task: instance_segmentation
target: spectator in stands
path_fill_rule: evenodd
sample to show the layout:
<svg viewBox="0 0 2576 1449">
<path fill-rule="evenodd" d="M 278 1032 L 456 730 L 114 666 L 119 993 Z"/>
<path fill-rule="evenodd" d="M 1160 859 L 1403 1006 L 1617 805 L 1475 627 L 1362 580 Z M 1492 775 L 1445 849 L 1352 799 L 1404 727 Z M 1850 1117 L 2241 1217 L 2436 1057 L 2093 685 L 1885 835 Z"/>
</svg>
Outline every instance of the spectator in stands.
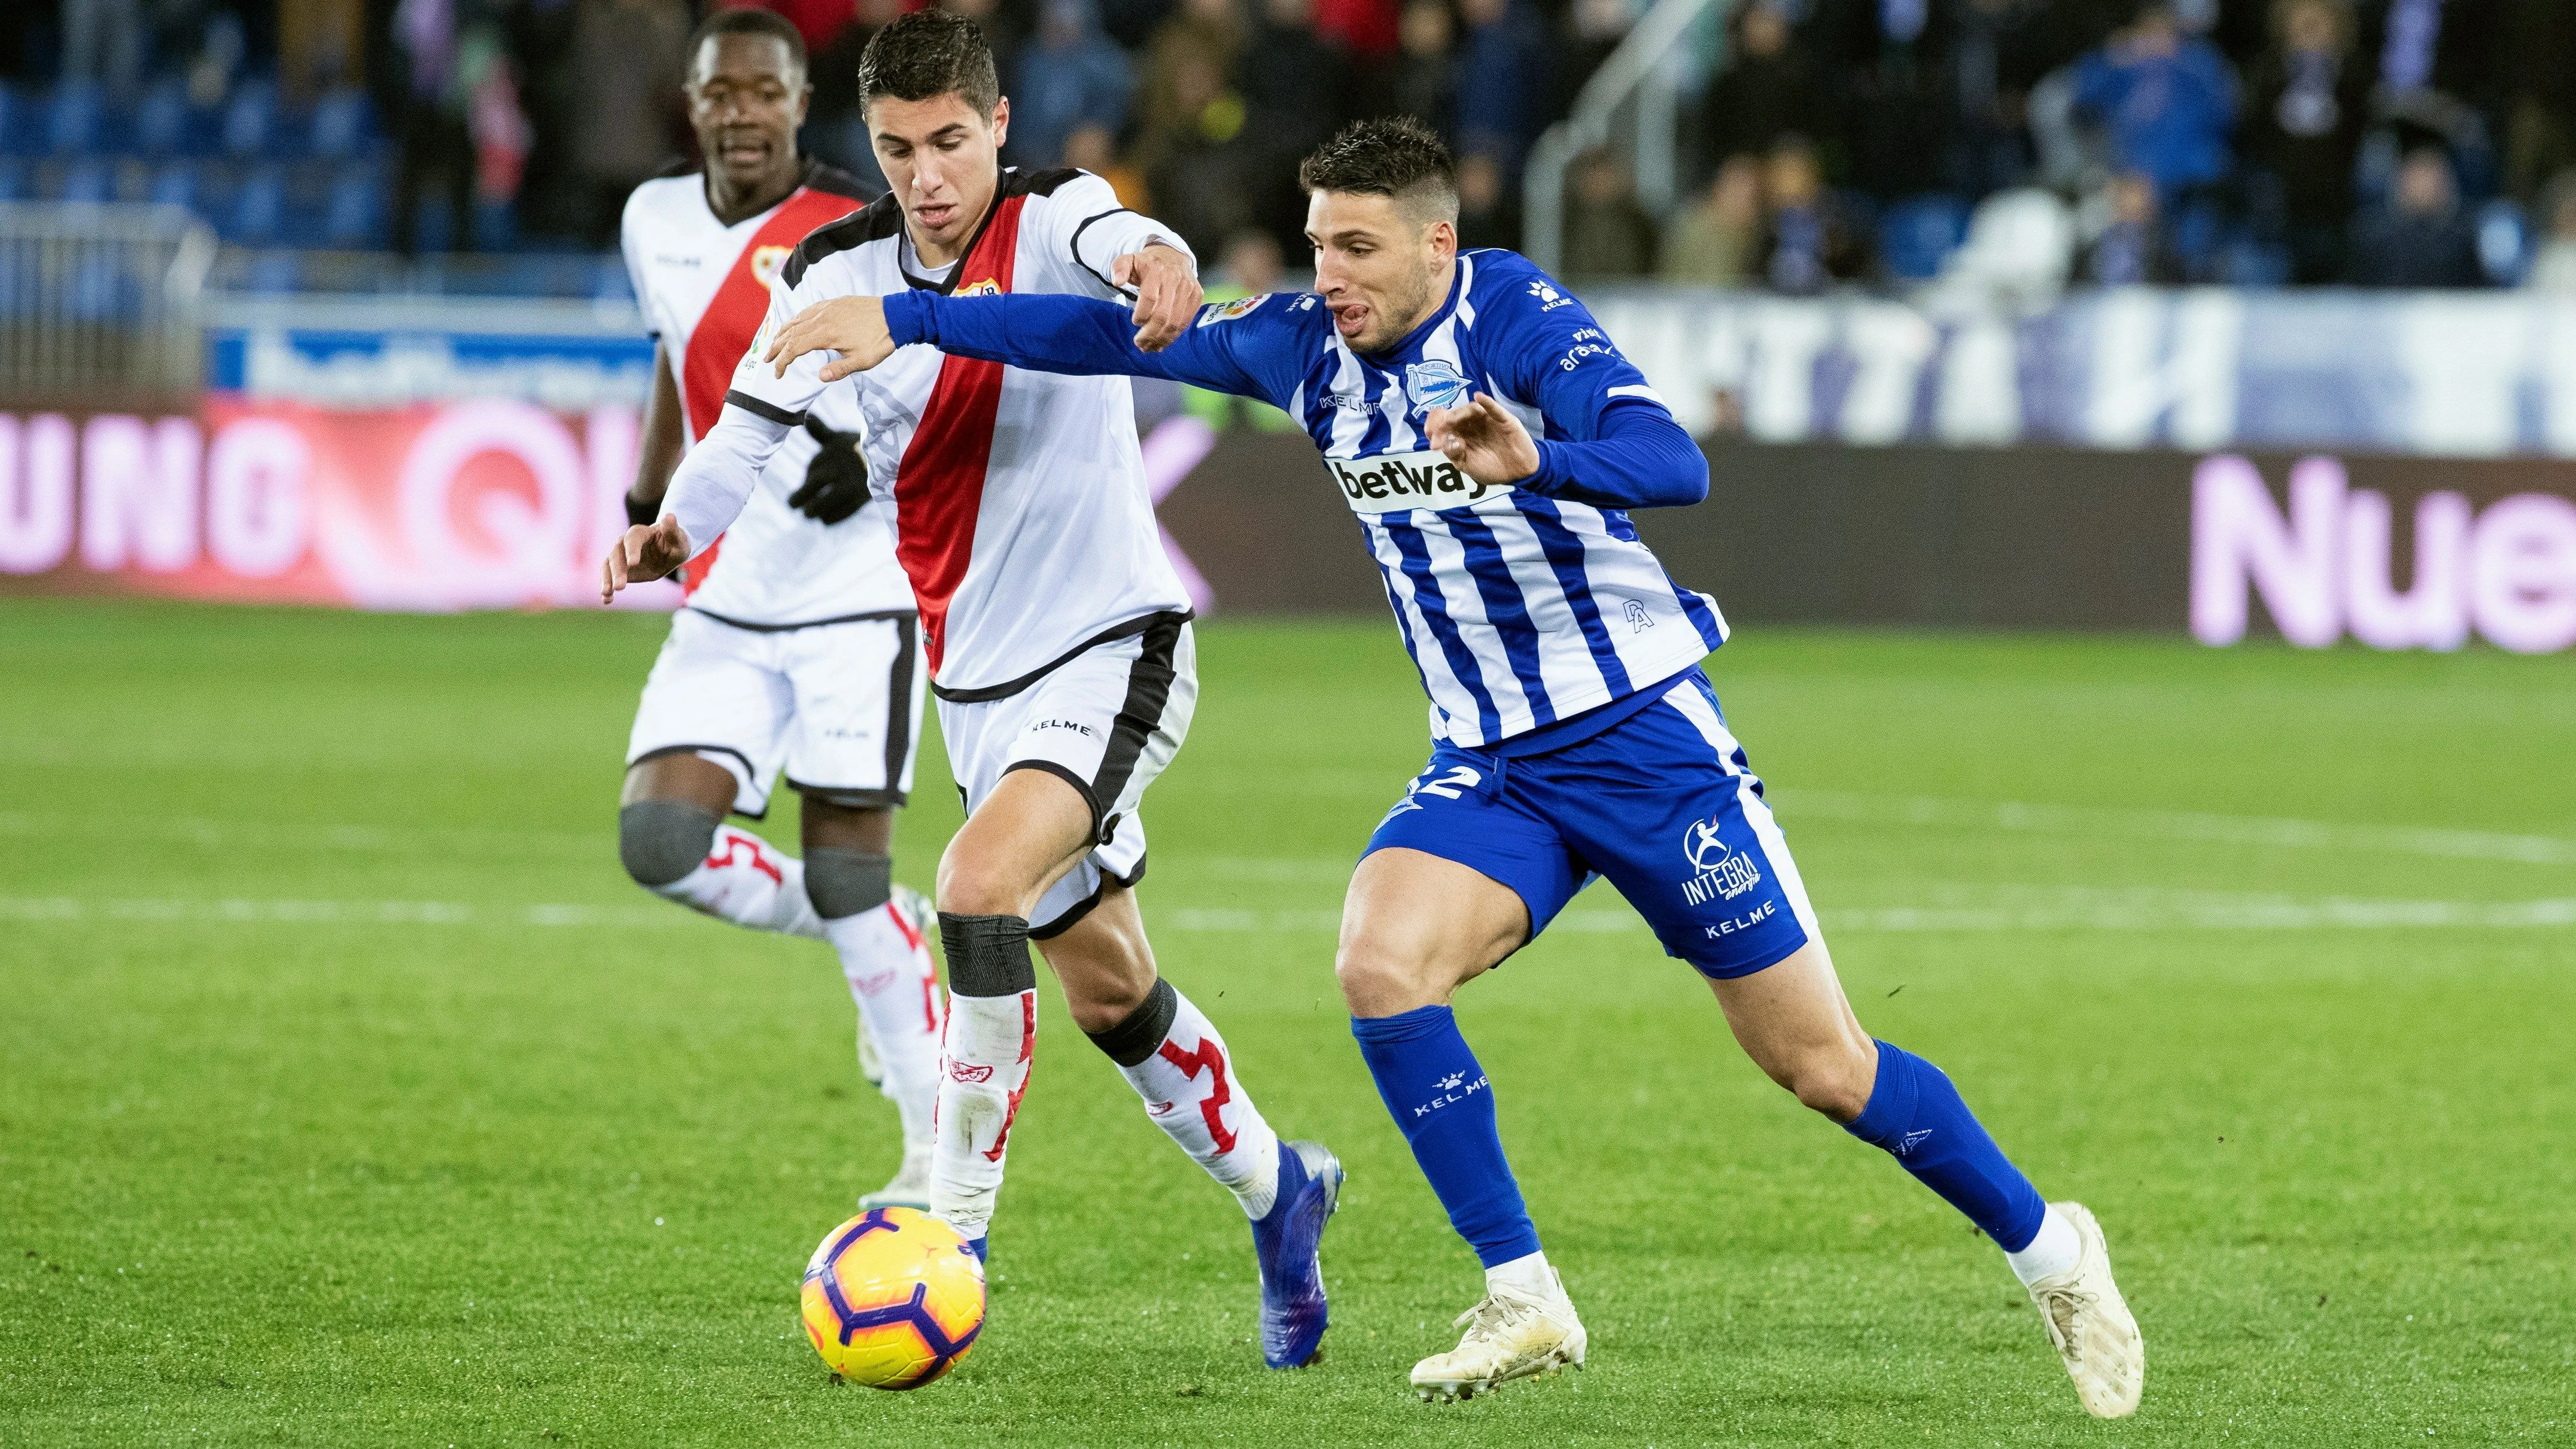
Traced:
<svg viewBox="0 0 2576 1449">
<path fill-rule="evenodd" d="M 1659 247 L 1659 273 L 1664 281 L 1680 284 L 1732 288 L 1749 284 L 1766 235 L 1764 199 L 1765 169 L 1762 158 L 1740 155 L 1724 160 L 1707 186 L 1672 218 Z"/>
<path fill-rule="evenodd" d="M 2502 57 L 2507 185 L 2513 195 L 2536 203 L 2550 180 L 2576 161 L 2576 5 L 2564 0 L 2508 0 Z"/>
<path fill-rule="evenodd" d="M 1243 96 L 1247 181 L 1256 224 L 1268 229 L 1283 248 L 1302 244 L 1306 199 L 1295 179 L 1297 163 L 1340 128 L 1342 78 L 1347 62 L 1313 30 L 1313 0 L 1262 0 L 1234 81 Z"/>
<path fill-rule="evenodd" d="M 1517 175 L 1528 148 L 1544 122 L 1546 58 L 1544 34 L 1539 21 L 1524 0 L 1461 0 L 1460 10 L 1467 37 L 1459 59 L 1458 129 L 1461 146 L 1490 154 L 1505 174 Z"/>
<path fill-rule="evenodd" d="M 1242 135 L 1246 109 L 1242 98 L 1227 86 L 1220 58 L 1197 48 L 1174 48 L 1164 58 L 1168 66 L 1169 114 L 1149 125 L 1138 140 L 1133 160 L 1144 173 L 1153 205 L 1150 213 L 1178 229 L 1194 250 L 1204 255 L 1253 220 L 1245 179 L 1247 149 Z"/>
<path fill-rule="evenodd" d="M 2397 288 L 2460 288 L 2482 286 L 2488 282 L 2479 259 L 2474 230 L 2459 208 L 2455 173 L 2448 153 L 2438 145 L 2425 144 L 2408 151 L 2398 166 L 2386 208 L 2356 219 L 2352 281 L 2361 286 Z"/>
<path fill-rule="evenodd" d="M 2561 172 L 2543 191 L 2537 213 L 2543 233 L 2524 285 L 2533 291 L 2563 298 L 2576 298 L 2576 169 Z"/>
<path fill-rule="evenodd" d="M 1677 284 L 1733 288 L 1745 284 L 1762 236 L 1762 165 L 1755 157 L 1739 155 L 1726 160 L 1700 198 L 1677 217 L 1661 248 L 1661 279 Z"/>
<path fill-rule="evenodd" d="M 1457 224 L 1458 246 L 1462 249 L 1484 247 L 1521 248 L 1522 232 L 1516 192 L 1499 159 L 1490 150 L 1468 150 L 1457 161 L 1460 214 Z"/>
<path fill-rule="evenodd" d="M 62 0 L 62 75 L 65 80 L 100 85 L 110 98 L 121 102 L 131 96 L 142 75 L 144 42 L 148 34 L 141 0 Z"/>
<path fill-rule="evenodd" d="M 2354 198 L 2353 175 L 2363 133 L 2370 116 L 2368 67 L 2353 62 L 2353 19 L 2348 0 L 2284 0 L 2274 10 L 2274 43 L 2255 67 L 2242 137 L 2247 160 L 2261 167 L 2278 199 L 2282 235 L 2291 256 L 2293 282 L 2324 285 L 2341 280 L 2347 270 L 2345 251 Z"/>
<path fill-rule="evenodd" d="M 2229 135 L 2236 111 L 2235 86 L 2224 58 L 2206 39 L 2186 35 L 2166 0 L 2148 0 L 2129 27 L 2078 62 L 2074 78 L 2076 109 L 2108 124 L 2115 165 L 2150 177 L 2168 205 L 2184 194 L 2206 188 L 2226 178 L 2231 166 Z"/>
<path fill-rule="evenodd" d="M 1362 73 L 1374 72 L 1394 56 L 1400 43 L 1400 0 L 1315 0 L 1313 7 L 1313 29 Z"/>
<path fill-rule="evenodd" d="M 1655 267 L 1657 235 L 1655 221 L 1638 202 L 1629 170 L 1609 149 L 1596 147 L 1579 156 L 1570 169 L 1569 205 L 1565 208 L 1562 268 L 1568 278 L 1634 279 L 1652 274 Z"/>
<path fill-rule="evenodd" d="M 2032 168 L 2032 148 L 2025 130 L 2028 89 L 2034 80 L 2041 4 L 2036 0 L 1965 0 L 1954 9 L 1945 67 L 1952 102 L 1943 121 L 1944 166 L 1950 187 L 1973 201 L 2020 184 Z"/>
<path fill-rule="evenodd" d="M 1016 4 L 1006 10 L 1000 0 L 940 0 L 938 8 L 975 21 L 993 52 L 997 77 L 1009 78 L 1019 72 L 1019 54 L 1031 28 L 1025 14 L 1029 6 Z M 848 0 L 834 0 L 845 14 L 852 10 Z"/>
<path fill-rule="evenodd" d="M 1035 42 L 1019 51 L 1015 73 L 1004 79 L 1012 104 L 1008 142 L 1009 160 L 1036 169 L 1062 164 L 1067 137 L 1077 128 L 1092 124 L 1115 132 L 1124 125 L 1135 78 L 1124 51 L 1099 30 L 1094 0 L 1047 0 Z"/>
<path fill-rule="evenodd" d="M 686 45 L 691 19 L 679 0 L 576 0 L 571 65 L 582 81 L 573 118 L 575 183 L 587 200 L 586 241 L 601 250 L 616 245 L 624 202 L 636 186 L 653 176 L 679 149 L 679 100 L 687 64 Z"/>
<path fill-rule="evenodd" d="M 475 153 L 466 115 L 471 91 L 458 63 L 466 24 L 481 19 L 471 0 L 402 0 L 392 19 L 393 47 L 403 73 L 393 125 L 400 146 L 391 218 L 391 241 L 396 251 L 407 257 L 416 254 L 421 205 L 434 194 L 446 205 L 448 246 L 455 251 L 472 249 Z"/>
<path fill-rule="evenodd" d="M 1409 115 L 1455 143 L 1457 75 L 1452 53 L 1456 25 L 1448 0 L 1413 0 L 1403 12 L 1400 31 L 1401 53 L 1384 94 L 1387 114 Z"/>
<path fill-rule="evenodd" d="M 1729 64 L 1709 86 L 1702 108 L 1704 158 L 1713 164 L 1738 155 L 1766 155 L 1784 135 L 1813 133 L 1817 119 L 1816 80 L 1802 55 L 1793 46 L 1793 32 L 1778 0 L 1757 0 L 1739 7 L 1731 18 L 1732 42 Z"/>
<path fill-rule="evenodd" d="M 1766 201 L 1770 212 L 1756 269 L 1770 290 L 1795 295 L 1821 294 L 1836 282 L 1861 280 L 1870 272 L 1875 260 L 1865 233 L 1843 204 L 1824 187 L 1815 149 L 1803 136 L 1788 135 L 1776 143 L 1765 166 Z"/>
<path fill-rule="evenodd" d="M 2175 285 L 2185 280 L 2184 270 L 2173 252 L 2163 225 L 2156 188 L 2148 178 L 2133 171 L 2116 175 L 2106 188 L 2111 210 L 2110 222 L 2085 250 L 2076 269 L 2080 280 L 2101 286 Z"/>
<path fill-rule="evenodd" d="M 1118 158 L 1113 134 L 1106 127 L 1088 122 L 1067 135 L 1061 164 L 1092 172 L 1109 182 L 1121 205 L 1139 213 L 1151 212 L 1151 195 L 1142 171 Z"/>
<path fill-rule="evenodd" d="M 1636 20 L 1631 0 L 1572 0 L 1563 7 L 1550 50 L 1548 116 L 1555 117 L 1569 114 L 1584 85 L 1627 35 Z"/>
<path fill-rule="evenodd" d="M 1185 56 L 1213 61 L 1221 75 L 1231 75 L 1246 41 L 1246 25 L 1237 0 L 1183 0 L 1181 7 L 1158 27 L 1147 46 L 1140 102 L 1141 130 L 1146 133 L 1192 128 L 1195 124 L 1176 99 L 1175 78 Z"/>
</svg>

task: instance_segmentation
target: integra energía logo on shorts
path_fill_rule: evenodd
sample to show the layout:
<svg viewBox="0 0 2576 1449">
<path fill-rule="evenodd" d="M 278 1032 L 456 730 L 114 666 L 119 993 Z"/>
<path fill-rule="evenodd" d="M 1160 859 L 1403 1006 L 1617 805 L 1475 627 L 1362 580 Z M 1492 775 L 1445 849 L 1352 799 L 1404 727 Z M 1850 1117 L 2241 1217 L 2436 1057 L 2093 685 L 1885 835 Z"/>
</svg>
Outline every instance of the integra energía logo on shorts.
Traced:
<svg viewBox="0 0 2576 1449">
<path fill-rule="evenodd" d="M 1430 449 L 1403 453 L 1386 453 L 1363 458 L 1324 458 L 1348 505 L 1359 514 L 1379 514 L 1419 508 L 1439 510 L 1471 504 L 1490 494 L 1508 492 L 1512 485 L 1483 483 L 1466 474 L 1443 454 Z"/>
<path fill-rule="evenodd" d="M 1682 852 L 1694 874 L 1682 883 L 1686 902 L 1695 906 L 1719 899 L 1733 900 L 1762 881 L 1761 871 L 1749 855 L 1732 850 L 1720 835 L 1717 818 L 1695 821 L 1686 828 Z"/>
</svg>

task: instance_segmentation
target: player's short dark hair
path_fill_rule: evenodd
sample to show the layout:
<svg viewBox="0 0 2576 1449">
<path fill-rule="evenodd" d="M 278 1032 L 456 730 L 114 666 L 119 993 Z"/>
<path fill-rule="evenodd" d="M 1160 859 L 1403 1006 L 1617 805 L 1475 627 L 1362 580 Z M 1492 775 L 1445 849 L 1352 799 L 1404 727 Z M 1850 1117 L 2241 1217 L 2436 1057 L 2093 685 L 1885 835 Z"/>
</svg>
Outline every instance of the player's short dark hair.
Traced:
<svg viewBox="0 0 2576 1449">
<path fill-rule="evenodd" d="M 867 44 L 858 70 L 861 105 L 880 97 L 918 102 L 954 92 L 981 115 L 991 115 L 1001 95 L 993 53 L 980 27 L 973 20 L 944 10 L 926 9 L 902 15 L 878 32 Z"/>
<path fill-rule="evenodd" d="M 1457 202 L 1455 162 L 1447 145 L 1426 125 L 1410 117 L 1398 116 L 1353 122 L 1307 157 L 1299 167 L 1299 185 L 1305 190 L 1384 195 L 1409 206 L 1418 206 L 1443 219 L 1455 219 Z"/>
<path fill-rule="evenodd" d="M 700 24 L 690 39 L 687 51 L 688 64 L 692 69 L 707 42 L 725 36 L 757 36 L 775 39 L 783 45 L 794 69 L 802 73 L 808 69 L 808 54 L 802 35 L 791 22 L 777 12 L 760 8 L 739 8 L 716 11 Z"/>
</svg>

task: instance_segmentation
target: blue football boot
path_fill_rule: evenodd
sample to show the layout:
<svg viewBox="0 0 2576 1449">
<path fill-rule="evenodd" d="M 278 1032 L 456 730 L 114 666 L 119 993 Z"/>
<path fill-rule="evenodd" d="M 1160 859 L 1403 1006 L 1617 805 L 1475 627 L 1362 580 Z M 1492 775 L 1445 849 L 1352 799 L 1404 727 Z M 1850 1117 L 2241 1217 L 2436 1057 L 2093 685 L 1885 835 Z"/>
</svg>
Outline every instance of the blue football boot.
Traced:
<svg viewBox="0 0 2576 1449">
<path fill-rule="evenodd" d="M 1266 1363 L 1273 1369 L 1300 1368 L 1316 1360 L 1328 1322 L 1326 1294 L 1319 1263 L 1319 1243 L 1326 1223 L 1336 1209 L 1345 1173 L 1337 1158 L 1317 1142 L 1282 1142 L 1276 1199 L 1268 1215 L 1251 1223 L 1258 1256 L 1262 1291 L 1262 1346 Z"/>
</svg>

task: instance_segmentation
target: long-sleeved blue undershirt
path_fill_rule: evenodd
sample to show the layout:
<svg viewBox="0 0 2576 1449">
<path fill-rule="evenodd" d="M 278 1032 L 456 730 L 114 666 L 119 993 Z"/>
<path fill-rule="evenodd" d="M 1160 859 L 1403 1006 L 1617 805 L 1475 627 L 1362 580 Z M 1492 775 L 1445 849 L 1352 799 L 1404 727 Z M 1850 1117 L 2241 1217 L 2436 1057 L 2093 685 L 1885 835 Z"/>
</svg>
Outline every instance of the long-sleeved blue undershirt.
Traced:
<svg viewBox="0 0 2576 1449">
<path fill-rule="evenodd" d="M 1012 294 L 947 297 L 917 290 L 884 299 L 886 322 L 897 346 L 924 342 L 950 354 L 1041 371 L 1159 377 L 1269 402 L 1297 414 L 1297 386 L 1330 342 L 1330 312 L 1316 306 L 1297 319 L 1275 314 L 1260 328 L 1203 317 L 1160 353 L 1137 349 L 1129 310 L 1117 304 L 1069 295 Z M 1704 500 L 1710 483 L 1705 456 L 1659 402 L 1643 397 L 1568 397 L 1586 416 L 1562 417 L 1542 388 L 1539 403 L 1549 436 L 1538 441 L 1539 468 L 1516 485 L 1530 492 L 1604 508 L 1684 506 Z M 1299 417 L 1312 432 L 1325 424 L 1315 417 Z"/>
</svg>

